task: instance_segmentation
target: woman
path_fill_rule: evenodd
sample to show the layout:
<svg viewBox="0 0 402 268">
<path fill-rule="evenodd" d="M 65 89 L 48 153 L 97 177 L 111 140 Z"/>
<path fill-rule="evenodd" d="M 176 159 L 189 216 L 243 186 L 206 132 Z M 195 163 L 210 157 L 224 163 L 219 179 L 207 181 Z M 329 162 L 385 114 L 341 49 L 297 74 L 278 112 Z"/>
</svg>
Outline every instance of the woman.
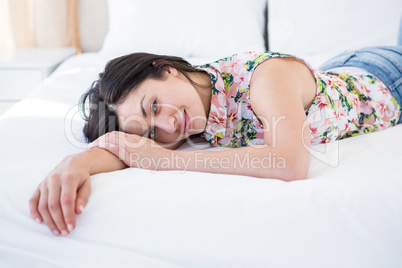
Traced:
<svg viewBox="0 0 402 268">
<path fill-rule="evenodd" d="M 308 175 L 310 144 L 325 143 L 360 134 L 381 130 L 401 122 L 402 84 L 402 47 L 366 48 L 355 52 L 347 52 L 327 62 L 321 69 L 327 72 L 312 69 L 302 60 L 290 55 L 270 52 L 264 53 L 242 53 L 196 68 L 180 58 L 137 53 L 121 57 L 109 62 L 104 71 L 81 100 L 81 104 L 90 104 L 84 133 L 90 143 L 90 150 L 65 158 L 38 187 L 30 201 L 31 214 L 38 223 L 45 222 L 55 235 L 66 235 L 75 228 L 75 213 L 82 213 L 90 193 L 90 175 L 98 173 L 122 169 L 128 166 L 155 170 L 172 169 L 244 175 L 289 181 L 305 179 Z M 202 136 L 213 145 L 234 148 L 226 151 L 185 151 L 175 150 L 192 136 Z M 269 158 L 277 161 L 265 161 Z"/>
</svg>

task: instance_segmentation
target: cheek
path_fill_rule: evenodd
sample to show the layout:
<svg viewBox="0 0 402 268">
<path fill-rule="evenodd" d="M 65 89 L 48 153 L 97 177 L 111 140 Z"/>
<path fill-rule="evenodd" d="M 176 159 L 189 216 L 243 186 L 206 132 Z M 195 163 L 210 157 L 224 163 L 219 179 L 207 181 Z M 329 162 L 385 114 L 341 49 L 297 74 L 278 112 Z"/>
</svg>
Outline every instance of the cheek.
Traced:
<svg viewBox="0 0 402 268">
<path fill-rule="evenodd" d="M 192 131 L 196 133 L 201 133 L 205 129 L 207 122 L 207 117 L 206 119 L 205 115 L 200 115 L 195 118 L 193 118 L 191 119 L 191 123 Z"/>
<path fill-rule="evenodd" d="M 117 116 L 120 128 L 124 130 L 126 132 L 130 134 L 143 135 L 145 130 L 146 131 L 149 127 L 147 122 L 142 116 L 134 115 L 129 115 L 121 114 Z"/>
</svg>

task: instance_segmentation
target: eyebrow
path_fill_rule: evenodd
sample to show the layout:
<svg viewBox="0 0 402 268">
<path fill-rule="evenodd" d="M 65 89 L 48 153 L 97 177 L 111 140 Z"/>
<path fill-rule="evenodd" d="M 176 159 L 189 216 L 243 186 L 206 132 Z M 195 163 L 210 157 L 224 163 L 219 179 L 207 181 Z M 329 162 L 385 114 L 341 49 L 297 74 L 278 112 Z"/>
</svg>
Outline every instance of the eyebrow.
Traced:
<svg viewBox="0 0 402 268">
<path fill-rule="evenodd" d="M 146 118 L 147 118 L 147 114 L 145 108 L 144 110 L 143 102 L 145 98 L 145 94 L 142 99 L 140 104 L 143 116 Z M 148 129 L 147 129 L 140 135 L 144 137 L 148 132 Z M 146 137 L 148 138 L 148 134 Z"/>
<path fill-rule="evenodd" d="M 143 103 L 145 96 L 144 94 L 144 97 L 142 99 L 140 104 L 141 106 L 142 113 L 145 118 L 147 118 L 147 114 L 144 108 Z"/>
</svg>

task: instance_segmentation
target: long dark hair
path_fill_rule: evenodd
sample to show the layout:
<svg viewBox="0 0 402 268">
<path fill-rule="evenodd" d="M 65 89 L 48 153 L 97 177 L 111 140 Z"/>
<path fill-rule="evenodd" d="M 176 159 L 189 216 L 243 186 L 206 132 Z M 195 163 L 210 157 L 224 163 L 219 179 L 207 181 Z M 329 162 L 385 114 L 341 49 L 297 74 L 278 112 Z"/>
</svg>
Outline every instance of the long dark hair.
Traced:
<svg viewBox="0 0 402 268">
<path fill-rule="evenodd" d="M 104 134 L 115 130 L 119 130 L 119 122 L 115 110 L 116 104 L 123 101 L 126 96 L 133 90 L 134 90 L 143 82 L 148 79 L 162 80 L 167 66 L 173 67 L 181 73 L 195 86 L 198 85 L 189 77 L 188 73 L 199 71 L 187 61 L 179 57 L 158 55 L 146 53 L 134 53 L 111 60 L 107 63 L 104 72 L 99 74 L 99 79 L 93 83 L 89 89 L 81 98 L 79 102 L 84 120 L 86 121 L 83 131 L 84 135 L 88 142 L 91 142 Z"/>
</svg>

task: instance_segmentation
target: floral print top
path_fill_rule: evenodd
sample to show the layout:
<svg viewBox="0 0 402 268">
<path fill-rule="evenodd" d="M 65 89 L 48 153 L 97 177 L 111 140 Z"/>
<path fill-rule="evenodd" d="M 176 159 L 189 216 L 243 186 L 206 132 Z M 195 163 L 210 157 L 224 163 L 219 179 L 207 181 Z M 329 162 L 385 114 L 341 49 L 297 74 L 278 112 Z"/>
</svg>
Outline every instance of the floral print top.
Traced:
<svg viewBox="0 0 402 268">
<path fill-rule="evenodd" d="M 337 73 L 325 72 L 314 69 L 301 59 L 296 58 L 308 66 L 316 78 L 317 90 L 316 96 L 310 108 L 305 111 L 311 132 L 311 144 L 326 143 L 361 134 L 381 130 L 396 125 L 401 112 L 400 106 L 383 83 L 372 75 L 353 73 Z M 249 145 L 264 144 L 264 135 L 263 126 L 251 109 L 249 100 L 250 90 L 250 82 L 253 71 L 259 64 L 273 57 L 295 57 L 291 55 L 273 52 L 258 53 L 254 52 L 247 52 L 234 55 L 199 67 L 210 75 L 212 82 L 212 94 L 210 111 L 208 121 L 202 136 L 214 146 L 237 147 Z"/>
</svg>

